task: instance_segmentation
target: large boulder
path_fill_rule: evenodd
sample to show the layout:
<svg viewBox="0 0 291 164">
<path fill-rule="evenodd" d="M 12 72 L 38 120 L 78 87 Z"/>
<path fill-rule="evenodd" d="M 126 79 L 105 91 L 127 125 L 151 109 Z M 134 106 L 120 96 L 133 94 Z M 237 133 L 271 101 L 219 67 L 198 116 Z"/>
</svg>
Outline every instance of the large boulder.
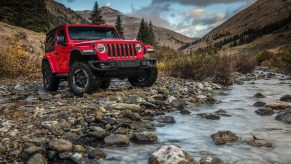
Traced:
<svg viewBox="0 0 291 164">
<path fill-rule="evenodd" d="M 109 107 L 117 110 L 129 110 L 134 111 L 136 112 L 141 110 L 141 109 L 140 105 L 132 104 L 120 103 L 117 103 L 109 105 Z"/>
<path fill-rule="evenodd" d="M 136 132 L 138 133 L 134 133 L 132 139 L 134 142 L 139 143 L 145 144 L 150 143 L 156 143 L 157 141 L 157 136 L 155 132 Z"/>
<path fill-rule="evenodd" d="M 212 140 L 214 141 L 216 145 L 221 145 L 225 144 L 229 142 L 233 142 L 238 140 L 239 138 L 238 136 L 230 131 L 218 131 L 218 132 L 211 135 Z"/>
<path fill-rule="evenodd" d="M 280 101 L 291 102 L 291 95 L 285 95 L 281 97 L 280 100 Z"/>
<path fill-rule="evenodd" d="M 277 120 L 282 121 L 287 123 L 291 123 L 291 108 L 284 110 L 279 112 L 275 118 Z"/>
<path fill-rule="evenodd" d="M 127 136 L 119 134 L 112 134 L 109 136 L 105 137 L 105 139 L 104 140 L 107 145 L 114 146 L 128 146 L 129 144 L 129 138 Z"/>
<path fill-rule="evenodd" d="M 73 144 L 69 141 L 62 139 L 54 139 L 49 142 L 49 147 L 50 149 L 55 151 L 58 152 L 71 152 L 73 149 Z"/>
<path fill-rule="evenodd" d="M 151 155 L 148 161 L 149 163 L 150 164 L 167 164 L 165 163 L 174 164 L 198 164 L 199 162 L 194 160 L 186 151 L 177 146 L 173 145 L 164 145 L 166 146 L 162 146 L 154 151 Z"/>
</svg>

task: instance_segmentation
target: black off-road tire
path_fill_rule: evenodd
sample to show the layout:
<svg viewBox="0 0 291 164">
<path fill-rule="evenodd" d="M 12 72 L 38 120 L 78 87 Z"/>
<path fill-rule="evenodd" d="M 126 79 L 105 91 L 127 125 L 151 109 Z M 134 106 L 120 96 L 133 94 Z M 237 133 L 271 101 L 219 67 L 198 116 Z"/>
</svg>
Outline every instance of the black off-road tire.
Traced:
<svg viewBox="0 0 291 164">
<path fill-rule="evenodd" d="M 105 90 L 109 88 L 110 86 L 111 80 L 109 79 L 105 79 L 107 80 L 102 80 L 102 84 L 100 88 L 101 89 Z"/>
<path fill-rule="evenodd" d="M 128 79 L 131 85 L 135 87 L 150 87 L 155 84 L 156 81 L 158 77 L 158 72 L 157 67 L 153 67 L 149 69 L 147 69 L 145 70 L 145 74 L 143 76 L 129 77 Z"/>
<path fill-rule="evenodd" d="M 49 62 L 47 60 L 43 60 L 42 65 L 43 82 L 45 92 L 46 91 L 57 91 L 59 87 L 60 81 L 60 79 L 56 77 L 55 76 L 52 72 Z"/>
<path fill-rule="evenodd" d="M 88 64 L 81 62 L 75 62 L 71 67 L 68 76 L 68 83 L 69 87 L 74 94 L 78 96 L 83 96 L 85 93 L 90 94 L 94 91 L 99 89 L 101 86 L 102 82 L 100 78 L 99 78 L 93 73 Z M 78 76 L 79 73 L 80 75 L 80 71 L 82 75 L 83 73 L 85 78 L 86 76 L 86 80 L 82 80 L 83 79 L 82 76 Z M 80 81 L 86 81 L 85 83 L 81 82 L 83 83 L 77 82 Z"/>
</svg>

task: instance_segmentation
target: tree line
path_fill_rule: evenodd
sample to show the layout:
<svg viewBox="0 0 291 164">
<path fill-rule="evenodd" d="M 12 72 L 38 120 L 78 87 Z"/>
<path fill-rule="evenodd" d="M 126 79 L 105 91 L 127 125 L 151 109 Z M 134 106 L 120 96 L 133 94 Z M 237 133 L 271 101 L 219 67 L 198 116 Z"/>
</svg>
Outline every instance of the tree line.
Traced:
<svg viewBox="0 0 291 164">
<path fill-rule="evenodd" d="M 231 37 L 226 38 L 221 41 L 217 42 L 213 45 L 212 45 L 197 49 L 196 52 L 196 53 L 203 54 L 214 54 L 225 46 L 227 45 L 230 47 L 234 47 L 250 43 L 256 39 L 263 36 L 264 35 L 269 34 L 286 26 L 287 29 L 289 27 L 285 25 L 289 24 L 291 21 L 291 11 L 290 11 L 288 16 L 281 20 L 268 24 L 263 27 L 258 27 L 249 29 L 238 35 L 235 35 Z M 219 37 L 221 36 L 216 36 Z"/>
<path fill-rule="evenodd" d="M 1 0 L 0 3 L 0 21 L 13 25 L 18 26 L 32 30 L 38 32 L 48 31 L 49 27 L 49 23 L 48 12 L 46 6 L 45 0 Z"/>
</svg>

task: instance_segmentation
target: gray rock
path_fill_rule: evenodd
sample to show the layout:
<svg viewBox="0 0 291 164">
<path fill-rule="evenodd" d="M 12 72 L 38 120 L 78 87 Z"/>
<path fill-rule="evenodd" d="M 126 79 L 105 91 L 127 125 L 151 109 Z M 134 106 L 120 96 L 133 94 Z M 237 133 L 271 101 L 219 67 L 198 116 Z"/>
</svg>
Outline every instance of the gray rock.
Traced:
<svg viewBox="0 0 291 164">
<path fill-rule="evenodd" d="M 101 121 L 105 124 L 108 124 L 113 125 L 117 122 L 115 118 L 113 118 L 109 117 L 104 119 Z"/>
<path fill-rule="evenodd" d="M 63 160 L 70 159 L 72 155 L 72 153 L 70 152 L 63 152 L 59 153 L 59 158 Z"/>
<path fill-rule="evenodd" d="M 47 164 L 47 161 L 43 155 L 39 153 L 38 153 L 34 155 L 27 161 L 27 164 Z"/>
<path fill-rule="evenodd" d="M 142 102 L 142 99 L 138 96 L 134 95 L 130 95 L 129 98 L 130 105 L 131 104 L 137 104 Z"/>
<path fill-rule="evenodd" d="M 168 95 L 170 91 L 166 88 L 161 87 L 159 88 L 158 89 L 158 93 L 159 93 L 163 95 Z"/>
<path fill-rule="evenodd" d="M 46 139 L 44 138 L 32 138 L 34 139 L 30 139 L 26 141 L 33 144 L 36 146 L 38 146 L 43 147 L 46 143 Z"/>
<path fill-rule="evenodd" d="M 107 135 L 108 137 L 108 133 L 103 128 L 99 127 L 90 127 L 90 130 L 92 130 L 92 132 L 89 132 L 87 135 L 90 137 L 94 137 L 98 139 L 104 139 Z"/>
<path fill-rule="evenodd" d="M 266 116 L 273 115 L 275 113 L 272 108 L 266 107 L 265 108 L 261 108 L 255 111 L 255 113 L 259 115 Z"/>
<path fill-rule="evenodd" d="M 95 102 L 98 104 L 103 105 L 109 105 L 115 102 L 110 101 L 109 98 L 104 97 L 102 98 L 97 98 Z"/>
<path fill-rule="evenodd" d="M 281 121 L 288 123 L 291 123 L 291 108 L 284 110 L 279 112 L 277 116 L 276 115 L 275 119 Z"/>
<path fill-rule="evenodd" d="M 206 119 L 213 120 L 219 120 L 220 118 L 221 117 L 215 114 L 209 113 L 202 113 L 200 114 L 196 114 L 199 116 Z"/>
<path fill-rule="evenodd" d="M 156 143 L 157 141 L 157 136 L 155 132 L 136 132 L 138 133 L 134 133 L 132 138 L 134 142 L 144 144 L 152 143 Z"/>
<path fill-rule="evenodd" d="M 52 150 L 59 152 L 71 152 L 73 149 L 73 144 L 69 141 L 62 139 L 54 139 L 50 141 L 49 144 L 49 148 Z"/>
<path fill-rule="evenodd" d="M 266 105 L 266 103 L 261 101 L 258 101 L 252 106 L 257 107 L 262 107 Z"/>
<path fill-rule="evenodd" d="M 180 109 L 180 114 L 184 115 L 188 115 L 192 113 L 190 111 L 186 109 L 182 109 L 181 111 Z"/>
<path fill-rule="evenodd" d="M 107 155 L 107 153 L 102 149 L 99 148 L 95 149 L 89 152 L 88 154 L 88 158 L 91 159 L 101 159 L 101 158 L 105 159 Z"/>
<path fill-rule="evenodd" d="M 46 92 L 43 92 L 39 94 L 39 99 L 45 101 L 47 101 L 53 99 L 54 97 L 50 94 Z"/>
<path fill-rule="evenodd" d="M 200 160 L 200 164 L 224 164 L 224 161 L 221 159 L 216 157 L 210 156 L 206 156 L 204 157 Z"/>
<path fill-rule="evenodd" d="M 46 122 L 42 122 L 41 126 L 44 128 L 48 129 L 49 130 L 55 135 L 59 136 L 63 134 L 64 133 L 61 126 L 59 126 L 61 125 L 57 123 L 59 122 L 53 121 L 44 121 Z"/>
<path fill-rule="evenodd" d="M 28 148 L 23 151 L 22 156 L 24 158 L 28 158 L 32 155 L 36 154 L 37 153 L 41 153 L 45 150 L 43 148 L 35 146 L 32 146 Z"/>
<path fill-rule="evenodd" d="M 280 101 L 291 102 L 291 95 L 285 95 L 281 97 L 280 100 Z"/>
<path fill-rule="evenodd" d="M 154 151 L 151 155 L 148 161 L 149 164 L 163 164 L 167 163 L 176 164 L 198 164 L 199 162 L 194 160 L 186 151 L 177 146 L 173 145 L 164 145 Z"/>
<path fill-rule="evenodd" d="M 72 161 L 76 164 L 86 164 L 86 161 L 84 157 L 82 157 L 84 156 L 78 153 L 74 153 L 70 158 L 71 160 Z"/>
<path fill-rule="evenodd" d="M 256 93 L 254 96 L 254 98 L 267 98 L 261 93 Z"/>
<path fill-rule="evenodd" d="M 129 138 L 127 136 L 119 134 L 112 134 L 109 136 L 105 137 L 105 139 L 104 140 L 107 145 L 114 146 L 128 146 L 129 144 Z"/>
<path fill-rule="evenodd" d="M 157 120 L 158 122 L 163 123 L 176 123 L 176 121 L 173 116 L 160 116 Z"/>
</svg>

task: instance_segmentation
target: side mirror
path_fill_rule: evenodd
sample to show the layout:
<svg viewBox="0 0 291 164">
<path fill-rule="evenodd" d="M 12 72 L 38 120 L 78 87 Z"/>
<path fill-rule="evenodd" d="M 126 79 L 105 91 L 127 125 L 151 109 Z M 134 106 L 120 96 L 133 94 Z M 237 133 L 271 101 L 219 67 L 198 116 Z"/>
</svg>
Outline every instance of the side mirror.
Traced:
<svg viewBox="0 0 291 164">
<path fill-rule="evenodd" d="M 145 52 L 146 53 L 154 53 L 155 52 L 153 46 L 147 45 L 144 46 Z"/>
</svg>

